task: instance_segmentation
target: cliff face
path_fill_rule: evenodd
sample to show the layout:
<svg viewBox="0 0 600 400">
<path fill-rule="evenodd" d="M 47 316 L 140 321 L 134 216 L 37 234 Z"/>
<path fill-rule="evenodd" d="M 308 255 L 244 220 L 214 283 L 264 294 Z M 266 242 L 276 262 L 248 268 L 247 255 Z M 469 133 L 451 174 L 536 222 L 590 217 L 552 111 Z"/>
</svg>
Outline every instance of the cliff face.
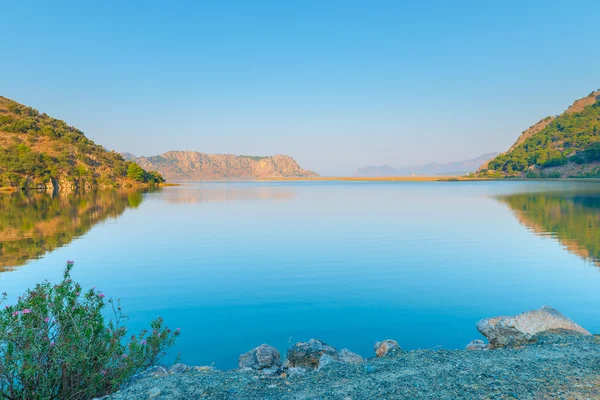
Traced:
<svg viewBox="0 0 600 400">
<path fill-rule="evenodd" d="M 242 178 L 246 179 L 276 177 L 317 177 L 317 173 L 302 169 L 295 160 L 288 156 L 280 155 L 266 157 L 240 156 L 225 154 L 211 154 L 189 151 L 171 151 L 158 156 L 146 157 L 140 157 L 135 160 L 142 168 L 155 170 L 168 179 L 231 179 Z"/>
</svg>

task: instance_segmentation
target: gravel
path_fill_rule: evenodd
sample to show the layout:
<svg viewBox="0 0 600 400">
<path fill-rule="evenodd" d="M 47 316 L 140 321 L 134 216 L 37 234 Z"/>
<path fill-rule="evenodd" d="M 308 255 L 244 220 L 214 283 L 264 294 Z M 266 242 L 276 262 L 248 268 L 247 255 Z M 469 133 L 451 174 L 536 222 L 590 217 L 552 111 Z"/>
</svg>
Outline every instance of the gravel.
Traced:
<svg viewBox="0 0 600 400">
<path fill-rule="evenodd" d="M 415 350 L 393 358 L 370 359 L 361 364 L 350 364 L 331 362 L 316 371 L 288 374 L 284 368 L 270 375 L 250 370 L 242 371 L 192 370 L 163 376 L 142 378 L 107 398 L 112 400 L 161 399 L 169 400 L 176 399 L 340 399 L 345 400 L 376 399 L 600 399 L 600 336 L 540 335 L 536 343 L 524 347 L 479 351 L 453 350 Z"/>
</svg>

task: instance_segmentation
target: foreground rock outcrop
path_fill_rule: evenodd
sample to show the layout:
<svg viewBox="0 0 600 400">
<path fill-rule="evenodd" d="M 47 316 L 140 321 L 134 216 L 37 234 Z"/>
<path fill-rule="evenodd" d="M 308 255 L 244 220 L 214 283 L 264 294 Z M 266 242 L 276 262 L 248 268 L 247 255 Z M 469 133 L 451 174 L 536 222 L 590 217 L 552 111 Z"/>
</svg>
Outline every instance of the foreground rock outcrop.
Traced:
<svg viewBox="0 0 600 400">
<path fill-rule="evenodd" d="M 340 350 L 318 339 L 297 343 L 288 350 L 288 360 L 282 366 L 277 349 L 265 344 L 239 356 L 239 370 L 229 371 L 218 371 L 208 367 L 189 367 L 179 364 L 168 370 L 162 367 L 154 367 L 138 376 L 124 389 L 106 398 L 113 400 L 160 399 L 173 400 L 197 398 L 208 399 L 294 400 L 305 399 L 481 399 L 583 399 L 600 398 L 600 337 L 591 335 L 584 329 L 549 306 L 512 317 L 498 317 L 481 320 L 476 327 L 490 339 L 490 346 L 481 340 L 472 340 L 466 350 L 486 350 L 490 351 L 442 350 L 419 350 L 404 352 L 395 340 L 388 339 L 375 344 L 375 358 L 365 359 L 347 349 Z"/>
<path fill-rule="evenodd" d="M 359 364 L 332 362 L 319 370 L 292 368 L 278 374 L 267 374 L 252 370 L 221 371 L 205 369 L 142 379 L 110 396 L 109 400 L 146 400 L 153 396 L 159 400 L 205 399 L 212 400 L 298 400 L 331 399 L 446 399 L 600 399 L 600 371 L 597 366 L 600 355 L 600 339 L 592 336 L 540 334 L 537 342 L 518 349 L 502 348 L 488 351 L 442 350 L 419 350 L 407 352 L 400 357 L 374 358 Z"/>
<path fill-rule="evenodd" d="M 374 349 L 376 356 L 380 358 L 388 356 L 396 356 L 400 355 L 404 352 L 396 341 L 391 339 L 387 339 L 380 342 L 375 343 Z"/>
<path fill-rule="evenodd" d="M 333 362 L 356 364 L 363 362 L 363 358 L 347 349 L 343 349 L 339 351 L 334 347 L 318 339 L 312 339 L 307 342 L 298 342 L 288 350 L 288 362 L 290 367 L 296 367 L 314 369 L 318 369 Z"/>
<path fill-rule="evenodd" d="M 478 331 L 484 335 L 489 341 L 491 348 L 518 346 L 535 340 L 534 336 L 542 332 L 561 331 L 564 333 L 572 333 L 586 335 L 590 335 L 589 332 L 560 313 L 552 307 L 545 306 L 537 310 L 532 310 L 516 316 L 504 316 L 484 319 L 478 322 L 476 326 Z"/>
<path fill-rule="evenodd" d="M 282 364 L 279 351 L 270 345 L 263 344 L 240 356 L 238 360 L 238 366 L 240 369 L 247 368 L 258 370 L 280 367 Z"/>
</svg>

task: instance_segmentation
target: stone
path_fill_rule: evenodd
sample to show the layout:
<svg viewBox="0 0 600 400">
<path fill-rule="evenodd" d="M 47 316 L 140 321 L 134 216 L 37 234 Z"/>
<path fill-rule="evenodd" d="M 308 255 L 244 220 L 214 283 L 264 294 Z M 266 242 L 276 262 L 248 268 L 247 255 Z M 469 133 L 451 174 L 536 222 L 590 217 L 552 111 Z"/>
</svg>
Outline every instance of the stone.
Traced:
<svg viewBox="0 0 600 400">
<path fill-rule="evenodd" d="M 162 393 L 161 389 L 154 387 L 155 388 L 151 388 L 148 392 L 148 399 L 150 400 L 155 399 L 161 395 Z"/>
<path fill-rule="evenodd" d="M 374 350 L 378 358 L 386 357 L 391 356 L 397 356 L 403 354 L 404 352 L 396 341 L 391 339 L 387 339 L 376 343 L 374 347 Z"/>
<path fill-rule="evenodd" d="M 489 346 L 483 341 L 478 339 L 474 340 L 473 340 L 466 346 L 466 350 L 474 351 L 487 350 L 488 350 Z"/>
<path fill-rule="evenodd" d="M 154 366 L 150 367 L 143 372 L 141 373 L 147 376 L 156 377 L 167 375 L 168 375 L 168 372 L 166 368 L 162 366 L 158 365 L 159 366 Z"/>
<path fill-rule="evenodd" d="M 337 355 L 337 351 L 335 347 L 331 346 L 320 340 L 316 339 L 312 339 L 308 342 L 299 342 L 292 346 L 288 351 L 288 359 L 292 367 L 302 367 L 316 369 L 319 365 L 319 361 L 322 355 L 325 354 L 335 358 Z"/>
<path fill-rule="evenodd" d="M 280 371 L 278 367 L 269 367 L 271 368 L 266 368 L 261 370 L 262 373 L 266 375 L 276 375 Z"/>
<path fill-rule="evenodd" d="M 529 311 L 516 316 L 504 316 L 484 319 L 479 321 L 476 326 L 478 331 L 488 339 L 490 348 L 508 347 L 512 347 L 535 342 L 534 335 L 544 332 L 552 332 L 564 334 L 573 334 L 590 335 L 589 332 L 560 313 L 552 307 L 545 306 L 537 310 Z"/>
<path fill-rule="evenodd" d="M 245 368 L 251 368 L 256 370 L 260 370 L 274 367 L 278 368 L 282 365 L 279 351 L 273 347 L 266 344 L 263 344 L 246 353 L 241 355 L 238 360 L 238 366 L 240 369 Z"/>
<path fill-rule="evenodd" d="M 332 363 L 337 361 L 337 354 L 335 358 L 330 355 L 325 353 L 319 359 L 318 370 L 319 370 Z"/>
<path fill-rule="evenodd" d="M 192 368 L 182 363 L 178 363 L 169 368 L 169 373 L 173 374 L 189 372 L 191 369 Z"/>
<path fill-rule="evenodd" d="M 197 372 L 208 372 L 215 371 L 215 368 L 212 366 L 196 366 L 192 368 L 192 369 Z"/>
<path fill-rule="evenodd" d="M 295 367 L 289 367 L 286 372 L 288 377 L 301 376 L 302 376 L 306 375 L 307 371 L 305 368 Z"/>
<path fill-rule="evenodd" d="M 358 364 L 364 362 L 363 358 L 359 355 L 350 351 L 351 350 L 349 350 L 345 348 L 341 350 L 340 350 L 337 355 L 338 356 L 338 360 L 343 363 L 354 364 Z"/>
</svg>

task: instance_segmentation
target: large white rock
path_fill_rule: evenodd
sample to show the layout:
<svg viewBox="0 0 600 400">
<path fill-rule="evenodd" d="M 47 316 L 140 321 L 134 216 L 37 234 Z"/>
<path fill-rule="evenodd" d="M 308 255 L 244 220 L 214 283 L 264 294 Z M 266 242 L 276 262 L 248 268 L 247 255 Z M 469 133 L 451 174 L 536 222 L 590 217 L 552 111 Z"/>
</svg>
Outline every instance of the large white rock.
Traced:
<svg viewBox="0 0 600 400">
<path fill-rule="evenodd" d="M 476 326 L 478 331 L 482 333 L 488 339 L 491 348 L 516 346 L 527 343 L 532 341 L 533 336 L 542 332 L 555 331 L 563 333 L 574 333 L 586 335 L 590 335 L 589 332 L 563 315 L 553 308 L 548 306 L 544 306 L 538 310 L 532 310 L 516 316 L 504 316 L 484 319 L 479 321 Z"/>
<path fill-rule="evenodd" d="M 239 369 L 250 368 L 257 370 L 262 370 L 275 367 L 276 368 L 281 366 L 280 354 L 276 348 L 266 344 L 262 344 L 247 353 L 240 355 L 238 361 L 238 365 Z"/>
<path fill-rule="evenodd" d="M 404 352 L 403 350 L 395 340 L 387 339 L 382 341 L 375 344 L 374 349 L 377 357 L 379 358 L 391 356 L 397 356 L 403 354 Z"/>
</svg>

